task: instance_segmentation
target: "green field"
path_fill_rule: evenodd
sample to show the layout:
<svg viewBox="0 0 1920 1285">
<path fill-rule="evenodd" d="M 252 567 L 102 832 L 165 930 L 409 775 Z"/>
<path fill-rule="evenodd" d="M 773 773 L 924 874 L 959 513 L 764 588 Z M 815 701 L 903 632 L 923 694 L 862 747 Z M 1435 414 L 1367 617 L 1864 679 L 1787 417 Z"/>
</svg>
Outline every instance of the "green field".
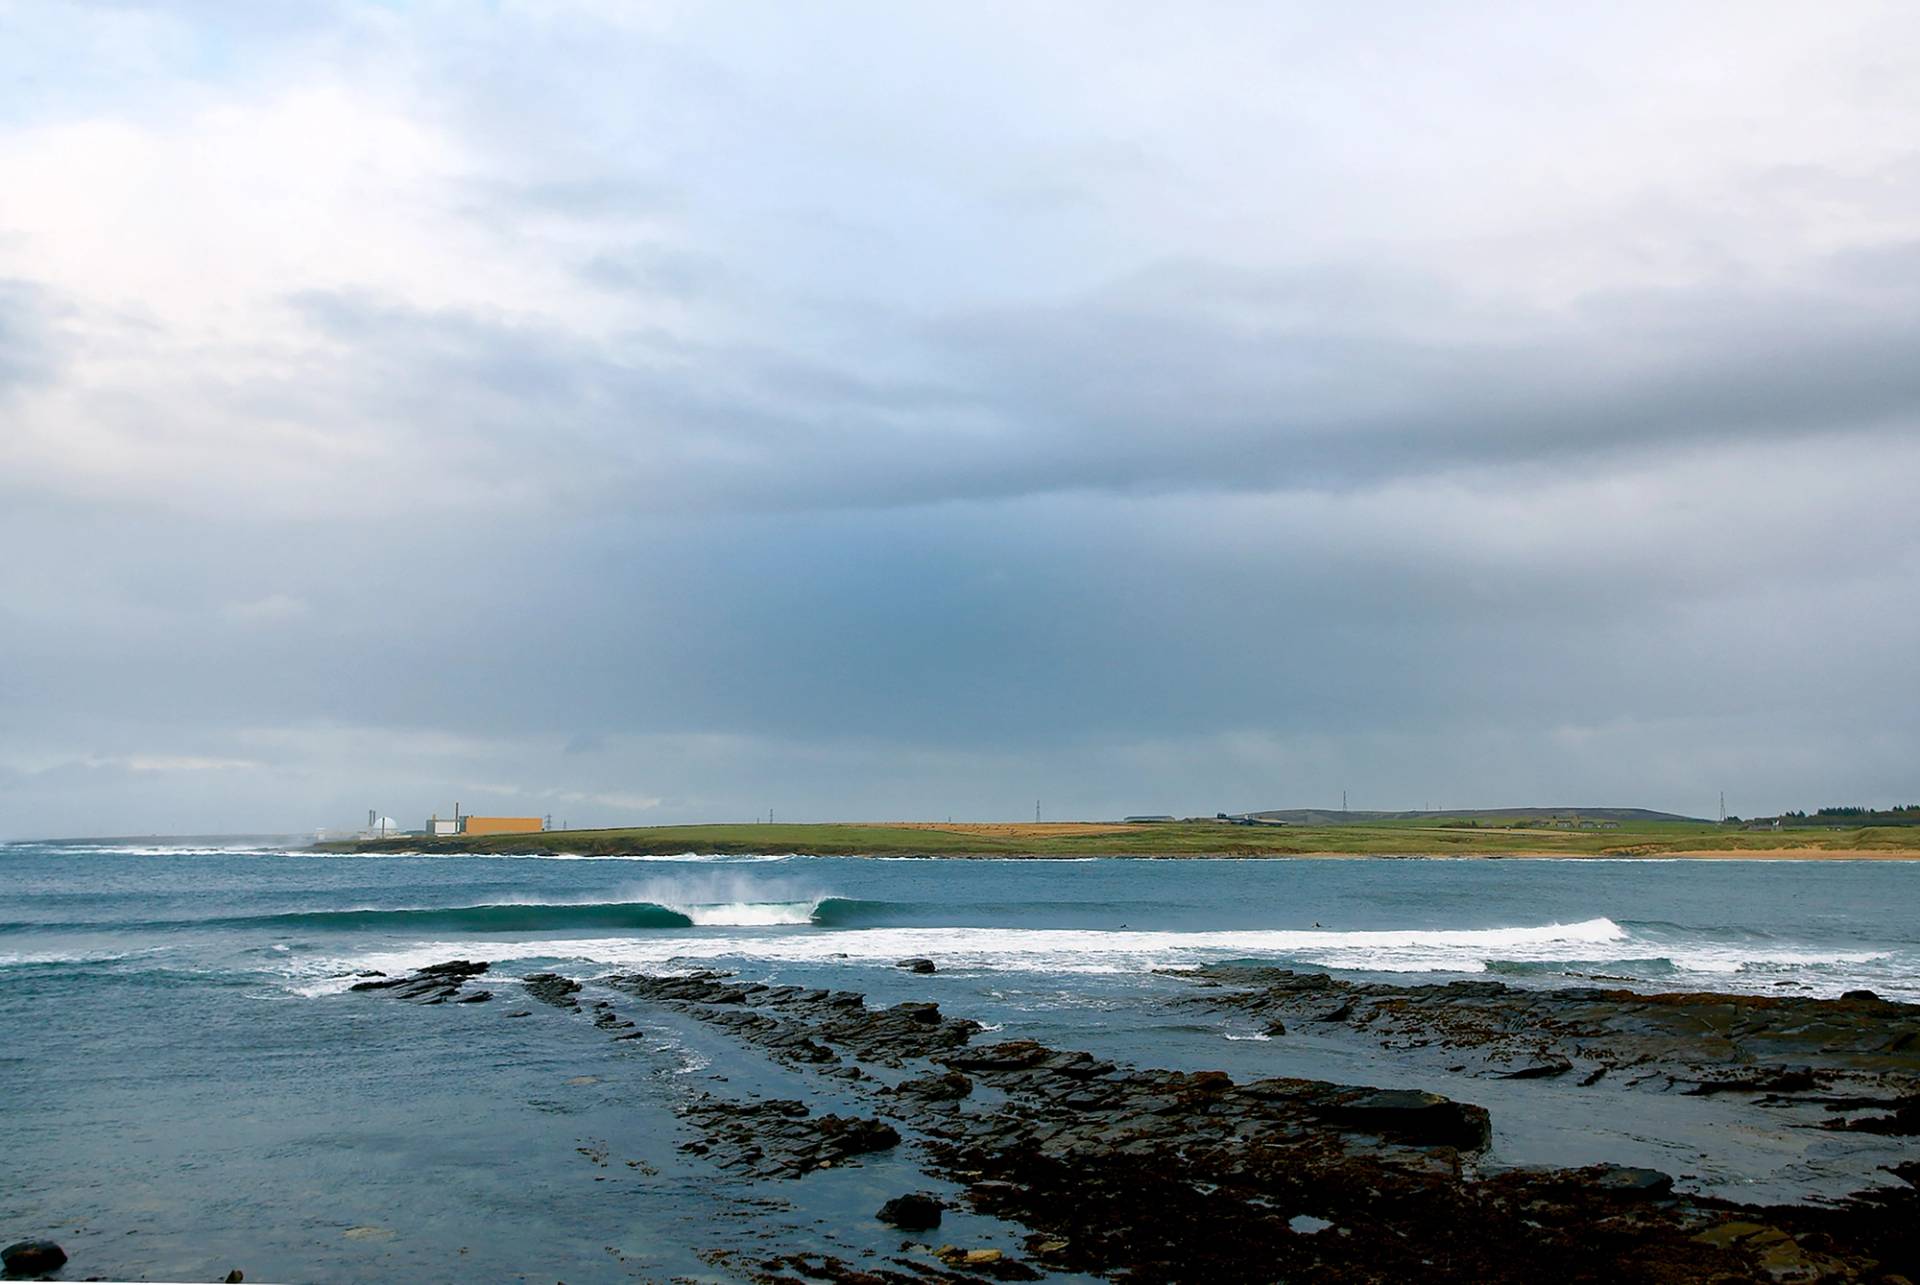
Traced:
<svg viewBox="0 0 1920 1285">
<path fill-rule="evenodd" d="M 694 852 L 885 856 L 1163 856 L 1167 857 L 1361 855 L 1404 856 L 1660 856 L 1680 854 L 1818 856 L 1822 854 L 1920 858 L 1920 827 L 1886 827 L 1795 829 L 1762 832 L 1691 821 L 1621 823 L 1617 829 L 1563 829 L 1422 820 L 1335 825 L 1246 826 L 1197 821 L 1126 826 L 1087 822 L 1082 830 L 1063 825 L 943 826 L 895 824 L 732 824 L 559 831 L 539 834 L 429 839 L 421 837 L 319 845 L 332 851 L 457 852 L 560 852 L 599 855 L 669 855 Z"/>
</svg>

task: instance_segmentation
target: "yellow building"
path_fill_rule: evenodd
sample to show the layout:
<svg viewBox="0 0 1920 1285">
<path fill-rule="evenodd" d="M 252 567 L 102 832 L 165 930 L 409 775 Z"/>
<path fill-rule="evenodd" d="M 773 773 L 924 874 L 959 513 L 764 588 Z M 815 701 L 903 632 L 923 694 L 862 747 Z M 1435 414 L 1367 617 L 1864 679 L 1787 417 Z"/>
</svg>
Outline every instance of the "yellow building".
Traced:
<svg viewBox="0 0 1920 1285">
<path fill-rule="evenodd" d="M 537 833 L 544 829 L 541 817 L 488 817 L 467 815 L 459 818 L 460 832 L 467 835 L 481 835 Z"/>
</svg>

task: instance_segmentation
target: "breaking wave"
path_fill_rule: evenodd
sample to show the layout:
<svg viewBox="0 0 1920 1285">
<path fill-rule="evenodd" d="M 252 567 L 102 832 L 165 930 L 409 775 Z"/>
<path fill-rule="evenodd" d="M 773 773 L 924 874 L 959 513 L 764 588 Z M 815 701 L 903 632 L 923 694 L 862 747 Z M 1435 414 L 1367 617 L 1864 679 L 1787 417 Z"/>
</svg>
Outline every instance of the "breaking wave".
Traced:
<svg viewBox="0 0 1920 1285">
<path fill-rule="evenodd" d="M 1299 930 L 1181 931 L 926 927 L 874 927 L 855 932 L 745 935 L 718 933 L 538 940 L 516 943 L 515 958 L 574 959 L 619 965 L 647 965 L 679 960 L 732 958 L 796 962 L 846 961 L 888 963 L 913 955 L 937 956 L 945 967 L 1072 973 L 1123 973 L 1233 959 L 1265 959 L 1371 971 L 1482 971 L 1490 960 L 1522 956 L 1545 959 L 1592 959 L 1595 944 L 1619 940 L 1626 934 L 1614 921 L 1602 918 L 1574 924 L 1467 930 Z M 440 940 L 355 960 L 354 965 L 397 971 L 466 953 L 491 951 L 500 960 L 497 944 Z M 887 903 L 843 902 L 829 914 L 866 915 Z M 813 903 L 814 914 L 838 898 Z"/>
<path fill-rule="evenodd" d="M 831 924 L 861 919 L 865 903 L 835 897 L 780 901 L 642 901 L 590 903 L 507 903 L 452 907 L 316 911 L 199 921 L 227 927 L 250 927 L 309 932 L 351 931 L 389 933 L 437 932 L 520 933 L 549 931 L 666 929 L 700 927 L 765 927 Z"/>
<path fill-rule="evenodd" d="M 0 921 L 0 936 L 40 931 L 175 931 L 213 928 L 265 930 L 284 934 L 354 932 L 396 935 L 427 933 L 512 933 L 663 930 L 708 927 L 850 926 L 884 917 L 890 904 L 831 897 L 777 900 L 680 898 L 584 903 L 494 903 L 452 907 L 362 908 L 233 916 L 132 921 Z M 0 964 L 14 958 L 0 953 Z"/>
</svg>

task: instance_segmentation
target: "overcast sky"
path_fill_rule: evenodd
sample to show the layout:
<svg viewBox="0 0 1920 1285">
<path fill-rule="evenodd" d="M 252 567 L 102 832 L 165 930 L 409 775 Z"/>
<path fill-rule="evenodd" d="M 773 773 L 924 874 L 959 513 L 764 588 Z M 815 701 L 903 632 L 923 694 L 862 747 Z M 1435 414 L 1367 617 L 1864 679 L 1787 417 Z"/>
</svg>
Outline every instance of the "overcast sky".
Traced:
<svg viewBox="0 0 1920 1285">
<path fill-rule="evenodd" d="M 0 836 L 289 829 L 449 810 L 551 814 L 574 825 L 722 819 L 1019 818 L 1321 806 L 1640 805 L 1695 813 L 1920 799 L 1920 14 L 1911 5 L 755 4 L 0 1 Z"/>
</svg>

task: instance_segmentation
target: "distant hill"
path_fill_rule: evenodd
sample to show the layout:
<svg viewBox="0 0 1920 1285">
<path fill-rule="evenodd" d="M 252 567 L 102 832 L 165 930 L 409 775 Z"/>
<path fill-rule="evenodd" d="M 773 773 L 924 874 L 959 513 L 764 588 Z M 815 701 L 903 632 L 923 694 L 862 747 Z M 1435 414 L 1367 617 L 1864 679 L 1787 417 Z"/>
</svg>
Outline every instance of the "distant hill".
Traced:
<svg viewBox="0 0 1920 1285">
<path fill-rule="evenodd" d="M 1703 819 L 1639 808 L 1595 807 L 1538 807 L 1389 811 L 1343 811 L 1336 809 L 1293 809 L 1260 811 L 1238 814 L 1250 818 L 1304 825 L 1330 825 L 1376 823 L 1386 821 L 1459 820 L 1512 821 L 1517 819 L 1578 816 L 1585 819 L 1642 822 L 1699 822 Z"/>
</svg>

